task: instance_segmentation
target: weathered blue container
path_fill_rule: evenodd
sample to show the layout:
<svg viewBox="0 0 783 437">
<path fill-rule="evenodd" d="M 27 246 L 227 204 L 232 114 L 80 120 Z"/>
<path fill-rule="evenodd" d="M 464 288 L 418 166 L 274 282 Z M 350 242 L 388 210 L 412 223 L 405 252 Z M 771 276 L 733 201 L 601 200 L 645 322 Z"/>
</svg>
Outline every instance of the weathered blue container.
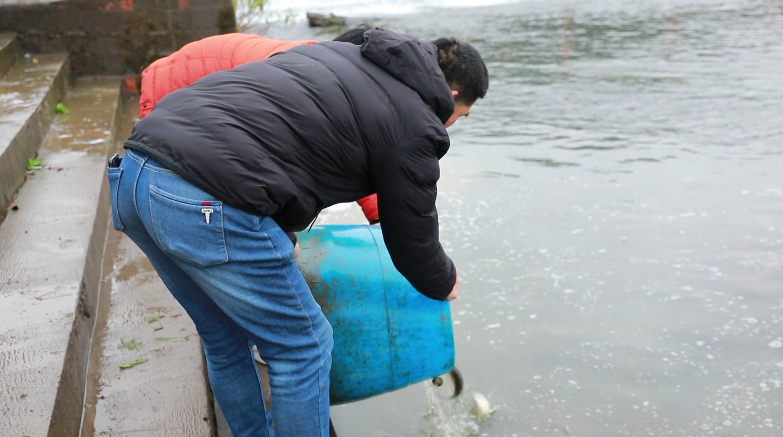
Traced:
<svg viewBox="0 0 783 437">
<path fill-rule="evenodd" d="M 372 397 L 411 385 L 449 372 L 454 366 L 454 343 L 449 303 L 425 297 L 413 288 L 394 267 L 383 240 L 380 227 L 365 225 L 322 225 L 298 235 L 301 251 L 297 262 L 315 297 L 334 330 L 333 366 L 331 372 L 331 405 L 337 405 Z"/>
</svg>

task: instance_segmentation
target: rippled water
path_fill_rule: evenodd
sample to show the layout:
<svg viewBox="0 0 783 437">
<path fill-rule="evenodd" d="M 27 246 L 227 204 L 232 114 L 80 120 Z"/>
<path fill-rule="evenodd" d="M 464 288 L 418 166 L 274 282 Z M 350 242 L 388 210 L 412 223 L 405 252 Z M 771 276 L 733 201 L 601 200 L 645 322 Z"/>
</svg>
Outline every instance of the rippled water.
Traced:
<svg viewBox="0 0 783 437">
<path fill-rule="evenodd" d="M 674 436 L 777 437 L 783 435 L 783 111 L 783 0 L 647 0 L 525 1 L 466 8 L 467 2 L 415 1 L 358 2 L 354 0 L 285 2 L 273 0 L 272 7 L 328 11 L 347 15 L 352 23 L 368 22 L 432 39 L 443 34 L 459 36 L 473 43 L 485 57 L 491 74 L 491 92 L 452 131 L 452 149 L 442 162 L 439 202 L 442 240 L 464 278 L 460 299 L 453 304 L 458 362 L 469 388 L 482 390 L 499 410 L 478 429 L 479 436 Z M 433 435 L 425 389 L 420 385 L 386 396 L 332 410 L 340 437 Z M 302 22 L 292 27 L 272 26 L 267 34 L 283 38 L 332 38 L 333 34 L 308 30 Z M 359 220 L 355 207 L 335 207 L 323 220 Z"/>
</svg>

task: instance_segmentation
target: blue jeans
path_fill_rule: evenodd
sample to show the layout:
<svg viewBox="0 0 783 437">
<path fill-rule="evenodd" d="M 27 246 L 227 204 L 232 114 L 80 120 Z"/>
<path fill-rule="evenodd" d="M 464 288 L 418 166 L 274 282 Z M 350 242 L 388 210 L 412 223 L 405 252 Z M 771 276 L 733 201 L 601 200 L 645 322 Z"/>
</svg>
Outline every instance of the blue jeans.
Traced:
<svg viewBox="0 0 783 437">
<path fill-rule="evenodd" d="M 252 215 L 224 204 L 142 153 L 128 150 L 119 168 L 108 168 L 114 228 L 128 235 L 147 256 L 166 286 L 191 317 L 202 340 L 211 388 L 235 437 L 327 437 L 329 433 L 329 376 L 333 343 L 332 329 L 293 260 L 293 247 L 288 237 L 270 217 Z M 253 343 L 268 364 L 272 397 L 270 414 L 265 410 L 263 386 L 252 353 Z"/>
</svg>

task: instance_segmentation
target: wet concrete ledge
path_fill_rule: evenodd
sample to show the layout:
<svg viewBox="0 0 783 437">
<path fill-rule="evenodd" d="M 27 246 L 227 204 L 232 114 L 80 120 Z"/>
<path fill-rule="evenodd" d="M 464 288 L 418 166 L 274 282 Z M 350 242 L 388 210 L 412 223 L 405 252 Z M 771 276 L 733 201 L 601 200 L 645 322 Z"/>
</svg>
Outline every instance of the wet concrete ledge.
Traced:
<svg viewBox="0 0 783 437">
<path fill-rule="evenodd" d="M 137 74 L 154 60 L 175 51 L 185 44 L 208 36 L 237 31 L 231 0 L 65 0 L 59 1 L 37 0 L 0 0 L 0 30 L 18 32 L 20 46 L 23 51 L 36 54 L 66 52 L 70 54 L 72 72 L 77 76 L 100 74 Z"/>
<path fill-rule="evenodd" d="M 184 310 L 168 291 L 142 252 L 123 234 L 110 229 L 103 261 L 103 277 L 89 363 L 81 436 L 210 437 L 215 436 L 215 418 L 200 340 L 192 322 Z M 123 139 L 130 135 L 132 119 L 138 115 L 138 99 L 127 101 L 129 109 L 119 126 L 118 137 Z M 125 370 L 119 366 L 139 360 L 148 360 Z"/>
<path fill-rule="evenodd" d="M 17 62 L 0 82 L 0 221 L 6 212 L 7 207 L 26 178 L 26 169 L 27 159 L 35 157 L 39 146 L 47 132 L 53 116 L 56 103 L 62 99 L 65 94 L 69 77 L 69 71 L 67 67 L 67 55 L 43 55 Z"/>
<path fill-rule="evenodd" d="M 141 250 L 124 234 L 111 231 L 105 257 L 104 281 L 101 287 L 98 317 L 92 347 L 81 436 L 214 437 L 215 420 L 200 339 L 192 322 L 184 310 L 168 291 Z M 128 368 L 121 368 L 135 362 L 140 363 Z"/>
<path fill-rule="evenodd" d="M 0 33 L 0 80 L 4 77 L 15 63 L 19 55 L 18 43 L 16 39 L 16 34 L 12 32 L 7 32 L 3 33 Z"/>
<path fill-rule="evenodd" d="M 21 6 L 26 5 L 45 4 L 54 3 L 58 1 L 63 1 L 61 0 L 0 0 L 0 6 Z"/>
<path fill-rule="evenodd" d="M 11 212 L 0 227 L 0 330 L 0 385 L 4 389 L 0 400 L 0 428 L 6 436 L 29 436 L 70 437 L 79 435 L 88 356 L 95 319 L 99 285 L 102 277 L 102 261 L 109 221 L 108 184 L 105 177 L 105 157 L 116 141 L 115 133 L 121 82 L 119 78 L 105 78 L 100 80 L 79 81 L 65 100 L 71 114 L 58 116 L 49 133 L 40 152 L 45 169 L 35 172 L 20 190 L 17 200 L 20 210 Z"/>
</svg>

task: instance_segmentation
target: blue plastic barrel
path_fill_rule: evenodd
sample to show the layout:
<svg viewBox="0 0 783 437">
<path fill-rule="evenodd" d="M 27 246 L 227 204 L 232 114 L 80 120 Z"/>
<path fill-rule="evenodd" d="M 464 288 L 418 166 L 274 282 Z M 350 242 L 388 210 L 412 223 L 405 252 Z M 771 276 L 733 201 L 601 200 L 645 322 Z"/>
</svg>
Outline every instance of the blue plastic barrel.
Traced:
<svg viewBox="0 0 783 437">
<path fill-rule="evenodd" d="M 383 240 L 380 227 L 364 225 L 322 225 L 298 234 L 301 250 L 297 262 L 316 299 L 333 328 L 334 334 L 333 364 L 330 376 L 331 384 L 330 396 L 332 406 L 368 398 L 402 388 L 449 372 L 454 366 L 454 343 L 449 303 L 428 298 L 414 289 L 394 267 Z"/>
</svg>

